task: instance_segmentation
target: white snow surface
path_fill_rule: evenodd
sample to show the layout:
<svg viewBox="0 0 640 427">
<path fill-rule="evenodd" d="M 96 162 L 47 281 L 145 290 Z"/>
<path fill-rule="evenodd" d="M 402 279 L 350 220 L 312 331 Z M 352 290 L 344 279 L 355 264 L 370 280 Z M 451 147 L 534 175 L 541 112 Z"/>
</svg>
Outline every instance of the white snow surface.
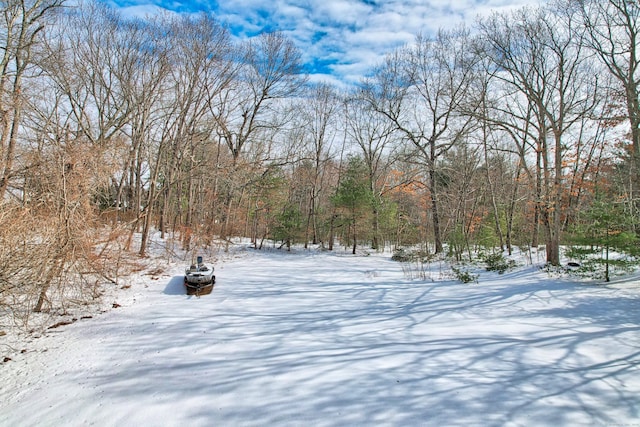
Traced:
<svg viewBox="0 0 640 427">
<path fill-rule="evenodd" d="M 634 277 L 605 285 L 552 277 L 535 266 L 520 267 L 503 275 L 482 272 L 478 284 L 463 284 L 455 280 L 409 280 L 388 252 L 363 255 L 298 250 L 291 252 L 244 249 L 215 263 L 217 281 L 213 293 L 202 297 L 186 296 L 183 284 L 184 263 L 169 262 L 157 277 L 144 270 L 130 278 L 130 287 L 113 295 L 121 307 L 52 330 L 25 344 L 26 352 L 13 354 L 10 361 L 0 364 L 0 426 L 513 426 L 547 426 L 640 425 L 640 286 Z"/>
</svg>

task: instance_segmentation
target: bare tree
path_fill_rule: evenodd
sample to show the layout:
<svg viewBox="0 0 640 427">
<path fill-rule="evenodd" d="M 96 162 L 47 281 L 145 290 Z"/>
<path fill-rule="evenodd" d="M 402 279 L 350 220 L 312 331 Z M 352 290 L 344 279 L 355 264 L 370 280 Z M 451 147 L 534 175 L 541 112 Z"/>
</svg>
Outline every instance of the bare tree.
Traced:
<svg viewBox="0 0 640 427">
<path fill-rule="evenodd" d="M 536 170 L 540 172 L 539 203 L 546 240 L 547 261 L 555 266 L 559 264 L 560 236 L 564 212 L 563 195 L 565 188 L 565 165 L 567 146 L 575 141 L 571 132 L 597 105 L 597 88 L 592 63 L 584 51 L 584 32 L 579 26 L 571 10 L 528 9 L 524 8 L 511 15 L 495 14 L 481 24 L 483 37 L 489 46 L 487 51 L 499 70 L 495 75 L 505 86 L 506 93 L 514 94 L 513 99 L 525 99 L 525 108 L 518 110 L 517 116 L 526 118 L 526 122 L 519 124 L 519 129 L 526 129 L 535 141 L 537 163 Z"/>
<path fill-rule="evenodd" d="M 13 171 L 14 159 L 20 126 L 22 109 L 24 105 L 23 90 L 24 79 L 29 67 L 33 65 L 35 47 L 40 33 L 45 27 L 47 19 L 62 5 L 64 0 L 11 0 L 0 3 L 0 10 L 2 18 L 0 22 L 0 44 L 2 52 L 0 56 L 0 198 L 4 199 Z"/>
<path fill-rule="evenodd" d="M 149 187 L 144 205 L 144 222 L 140 255 L 146 252 L 146 241 L 150 231 L 155 204 L 158 197 L 162 195 L 161 223 L 166 224 L 168 215 L 173 217 L 174 231 L 178 220 L 183 230 L 183 244 L 189 250 L 195 211 L 201 204 L 195 202 L 199 197 L 195 188 L 202 183 L 203 173 L 210 169 L 205 146 L 210 142 L 209 107 L 211 99 L 219 94 L 232 78 L 232 47 L 228 31 L 211 16 L 202 14 L 196 17 L 173 18 L 163 23 L 163 28 L 168 31 L 169 47 L 167 51 L 169 70 L 162 86 L 161 99 L 163 111 L 158 124 L 159 129 L 150 162 L 152 166 Z M 162 187 L 162 193 L 157 192 L 158 185 Z"/>
<path fill-rule="evenodd" d="M 318 213 L 319 203 L 326 183 L 325 174 L 327 170 L 326 164 L 333 157 L 333 144 L 337 135 L 337 116 L 340 110 L 339 100 L 334 88 L 325 83 L 309 87 L 308 91 L 297 104 L 297 121 L 302 132 L 301 138 L 305 147 L 303 156 L 310 162 L 309 175 L 305 181 L 305 189 L 307 193 L 307 200 L 305 232 L 305 245 L 310 241 L 315 245 L 318 241 Z"/>
<path fill-rule="evenodd" d="M 109 150 L 130 141 L 124 133 L 129 123 L 132 105 L 130 93 L 132 82 L 136 81 L 139 70 L 136 62 L 140 54 L 141 25 L 126 25 L 116 12 L 105 5 L 88 2 L 68 10 L 62 15 L 58 25 L 49 33 L 47 39 L 47 59 L 42 65 L 52 87 L 58 93 L 63 95 L 59 107 L 69 115 L 68 130 L 98 150 Z M 125 157 L 124 163 L 114 172 L 115 200 L 108 203 L 111 207 L 128 209 L 135 207 L 135 186 L 133 180 L 133 161 L 139 149 L 135 142 L 128 147 L 121 147 L 118 154 Z M 130 191 L 123 194 L 125 187 Z"/>
<path fill-rule="evenodd" d="M 464 112 L 478 121 L 478 128 L 471 136 L 482 147 L 483 165 L 489 208 L 493 217 L 495 233 L 501 250 L 506 245 L 508 252 L 512 254 L 513 232 L 513 225 L 516 212 L 516 207 L 523 198 L 520 192 L 523 169 L 522 159 L 535 158 L 537 163 L 539 159 L 534 144 L 528 142 L 534 139 L 530 135 L 529 126 L 532 113 L 530 104 L 523 102 L 517 91 L 506 89 L 495 75 L 503 71 L 500 67 L 496 67 L 495 63 L 487 53 L 481 37 L 475 37 L 472 47 L 478 57 L 479 75 L 475 82 L 471 95 L 472 101 L 468 103 L 468 108 L 463 108 Z M 537 248 L 539 206 L 536 202 L 534 206 L 534 225 L 531 230 L 529 244 Z M 537 185 L 535 195 L 540 193 Z M 535 179 L 536 184 L 542 180 Z"/>
<path fill-rule="evenodd" d="M 213 119 L 213 127 L 218 137 L 229 150 L 232 160 L 232 167 L 227 184 L 227 194 L 225 200 L 225 213 L 221 235 L 224 239 L 229 230 L 229 222 L 231 218 L 232 200 L 236 187 L 234 180 L 242 153 L 260 130 L 273 126 L 273 110 L 277 105 L 277 101 L 294 95 L 306 83 L 306 78 L 302 72 L 301 53 L 285 35 L 277 33 L 264 33 L 240 47 L 241 56 L 237 58 L 240 68 L 234 82 L 214 97 L 210 97 L 209 104 L 210 113 Z"/>
<path fill-rule="evenodd" d="M 611 92 L 611 101 L 620 100 L 624 107 L 626 119 L 630 125 L 631 143 L 632 186 L 631 193 L 632 203 L 637 217 L 640 207 L 640 58 L 639 54 L 640 46 L 640 5 L 637 1 L 629 0 L 574 0 L 581 8 L 583 22 L 588 35 L 585 39 L 587 45 L 594 51 L 616 81 L 618 85 L 613 86 Z M 608 120 L 615 120 L 617 115 L 613 114 Z M 636 224 L 636 233 L 640 232 Z"/>
<path fill-rule="evenodd" d="M 453 32 L 439 31 L 436 37 L 432 39 L 419 36 L 413 45 L 396 52 L 387 58 L 385 62 L 364 85 L 364 93 L 372 108 L 392 122 L 397 130 L 415 149 L 415 158 L 422 162 L 427 176 L 431 213 L 436 253 L 443 250 L 440 219 L 439 193 L 437 176 L 438 160 L 454 145 L 461 142 L 464 136 L 473 126 L 474 120 L 462 114 L 460 106 L 467 98 L 476 70 L 473 64 L 474 56 L 468 53 L 466 47 L 469 35 L 466 30 Z"/>
<path fill-rule="evenodd" d="M 126 97 L 125 88 L 136 73 L 135 63 L 137 47 L 129 37 L 136 35 L 128 31 L 121 31 L 122 20 L 114 10 L 103 4 L 97 3 L 87 3 L 79 7 L 68 10 L 56 28 L 60 34 L 51 34 L 49 41 L 49 60 L 45 68 L 52 80 L 67 97 L 69 112 L 75 119 L 76 131 L 96 146 L 109 143 L 112 138 L 123 130 L 129 118 L 131 105 Z"/>
<path fill-rule="evenodd" d="M 369 186 L 374 199 L 372 209 L 372 248 L 376 249 L 380 248 L 380 211 L 382 207 L 384 191 L 388 190 L 390 184 L 385 181 L 393 160 L 392 152 L 392 145 L 395 141 L 395 127 L 393 123 L 374 111 L 368 103 L 362 101 L 360 94 L 356 94 L 351 98 L 346 100 L 345 109 L 345 120 L 346 132 L 350 140 L 356 144 L 361 151 L 367 169 Z"/>
</svg>

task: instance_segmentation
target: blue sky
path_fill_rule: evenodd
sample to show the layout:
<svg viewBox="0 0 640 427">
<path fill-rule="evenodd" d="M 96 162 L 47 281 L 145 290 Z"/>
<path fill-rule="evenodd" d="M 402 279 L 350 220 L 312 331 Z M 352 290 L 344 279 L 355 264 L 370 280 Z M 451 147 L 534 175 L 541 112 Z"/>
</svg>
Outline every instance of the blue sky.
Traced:
<svg viewBox="0 0 640 427">
<path fill-rule="evenodd" d="M 430 34 L 441 28 L 453 28 L 463 22 L 471 23 L 479 16 L 485 16 L 493 10 L 504 11 L 528 5 L 537 6 L 541 0 L 203 0 L 191 1 L 169 0 L 111 0 L 127 14 L 144 15 L 164 9 L 180 13 L 208 11 L 217 16 L 220 21 L 227 24 L 235 37 L 242 39 L 250 37 L 265 31 L 280 30 L 287 34 L 301 50 L 312 81 L 325 81 L 338 84 L 355 83 L 362 77 L 389 52 L 398 47 L 413 41 L 417 33 Z"/>
</svg>

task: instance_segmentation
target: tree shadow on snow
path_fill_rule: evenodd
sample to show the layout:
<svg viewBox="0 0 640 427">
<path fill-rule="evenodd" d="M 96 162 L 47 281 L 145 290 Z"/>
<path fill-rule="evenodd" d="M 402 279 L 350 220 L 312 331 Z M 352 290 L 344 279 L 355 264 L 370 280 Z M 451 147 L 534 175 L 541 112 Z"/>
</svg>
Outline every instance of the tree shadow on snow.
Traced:
<svg viewBox="0 0 640 427">
<path fill-rule="evenodd" d="M 125 337 L 118 323 L 106 336 L 124 357 L 118 359 L 118 367 L 98 366 L 90 380 L 108 400 L 136 401 L 141 407 L 162 404 L 175 405 L 174 421 L 195 425 L 381 425 L 553 425 L 602 424 L 632 420 L 640 403 L 635 376 L 640 365 L 640 321 L 636 299 L 584 292 L 582 286 L 539 279 L 527 272 L 513 273 L 505 279 L 506 286 L 489 287 L 376 279 L 355 261 L 348 273 L 332 274 L 335 264 L 318 265 L 308 262 L 295 271 L 275 261 L 257 275 L 247 270 L 235 284 L 222 290 L 226 303 L 213 305 L 207 298 L 185 310 L 168 311 L 164 306 L 151 307 Z M 182 275 L 169 280 L 163 294 L 185 295 Z M 117 414 L 126 422 L 127 412 Z"/>
<path fill-rule="evenodd" d="M 186 293 L 184 282 L 184 276 L 175 276 L 171 278 L 164 289 L 163 293 L 167 295 L 185 295 Z"/>
</svg>

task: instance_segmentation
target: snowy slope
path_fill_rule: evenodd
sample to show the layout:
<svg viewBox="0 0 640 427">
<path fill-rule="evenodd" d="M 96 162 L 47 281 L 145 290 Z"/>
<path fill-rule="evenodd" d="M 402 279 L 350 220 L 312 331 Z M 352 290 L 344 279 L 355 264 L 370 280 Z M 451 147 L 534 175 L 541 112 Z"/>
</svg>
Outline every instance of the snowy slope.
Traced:
<svg viewBox="0 0 640 427">
<path fill-rule="evenodd" d="M 120 297 L 121 307 L 99 316 L 56 329 L 30 345 L 27 352 L 0 366 L 0 426 L 276 426 L 413 426 L 576 426 L 640 424 L 640 287 L 633 281 L 604 287 L 553 279 L 532 266 L 502 275 L 483 273 L 478 284 L 408 281 L 399 265 L 387 255 L 355 256 L 316 252 L 247 251 L 216 265 L 217 282 L 212 294 L 200 298 L 185 296 L 182 281 L 183 264 L 170 264 L 158 281 L 141 274 Z"/>
</svg>

